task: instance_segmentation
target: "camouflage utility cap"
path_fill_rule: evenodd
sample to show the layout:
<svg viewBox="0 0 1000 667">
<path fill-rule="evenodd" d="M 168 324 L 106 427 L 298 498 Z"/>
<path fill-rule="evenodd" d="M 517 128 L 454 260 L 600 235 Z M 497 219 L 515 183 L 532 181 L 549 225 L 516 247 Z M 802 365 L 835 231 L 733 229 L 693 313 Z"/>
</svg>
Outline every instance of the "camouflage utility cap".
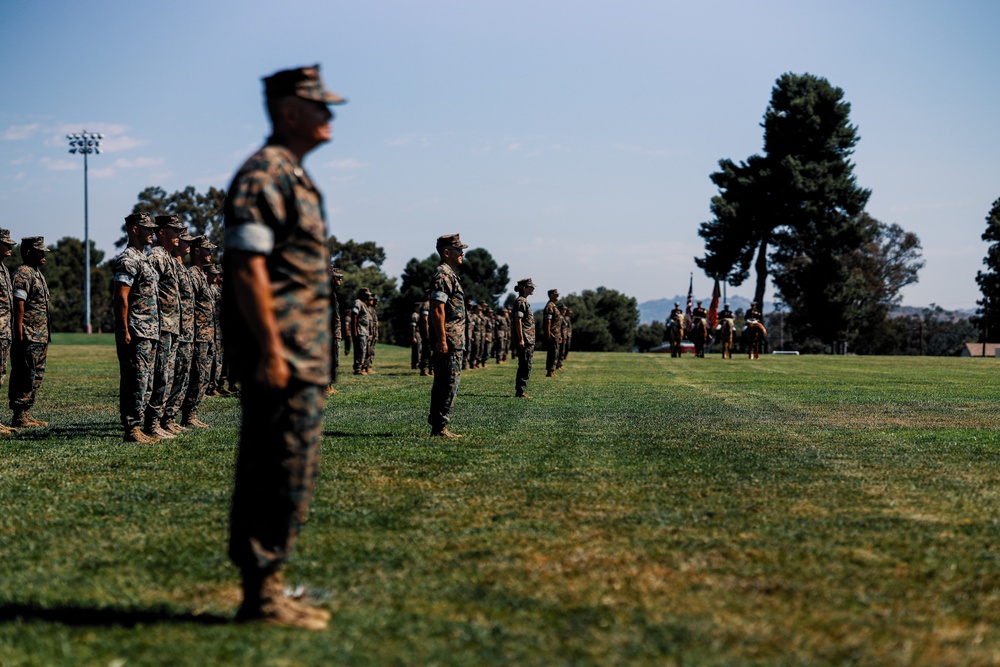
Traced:
<svg viewBox="0 0 1000 667">
<path fill-rule="evenodd" d="M 169 228 L 186 230 L 186 226 L 182 223 L 177 215 L 160 215 L 155 217 L 155 223 L 158 228 Z"/>
<path fill-rule="evenodd" d="M 516 284 L 516 288 L 525 288 L 529 287 L 534 288 L 535 286 L 531 278 L 526 278 L 519 280 Z"/>
<path fill-rule="evenodd" d="M 192 248 L 198 248 L 205 251 L 215 250 L 217 246 L 209 241 L 208 236 L 201 235 L 193 238 L 191 244 Z"/>
<path fill-rule="evenodd" d="M 343 279 L 343 273 L 335 267 L 331 265 L 329 269 L 330 276 L 334 279 L 339 280 Z"/>
<path fill-rule="evenodd" d="M 196 237 L 191 235 L 188 231 L 184 231 L 179 237 L 180 240 L 190 243 L 192 243 Z"/>
<path fill-rule="evenodd" d="M 548 290 L 547 294 L 551 296 L 553 295 L 558 296 L 559 294 L 558 290 L 554 288 L 549 290 Z"/>
<path fill-rule="evenodd" d="M 12 247 L 15 245 L 15 241 L 13 239 L 10 234 L 10 230 L 4 229 L 0 229 L 0 243 L 2 243 Z"/>
<path fill-rule="evenodd" d="M 155 228 L 156 224 L 151 216 L 147 213 L 133 213 L 125 217 L 125 227 L 136 225 L 151 228 Z"/>
<path fill-rule="evenodd" d="M 456 234 L 443 235 L 438 238 L 436 244 L 437 248 L 454 248 L 463 249 L 469 247 L 460 240 L 460 235 L 456 233 Z"/>
<path fill-rule="evenodd" d="M 45 246 L 44 237 L 40 236 L 34 236 L 30 237 L 22 237 L 20 246 L 22 254 L 28 250 L 35 250 L 43 252 L 50 252 L 49 248 Z"/>
<path fill-rule="evenodd" d="M 370 299 L 372 295 L 371 294 L 370 289 L 366 287 L 360 288 L 358 293 L 360 298 L 366 299 Z"/>
<path fill-rule="evenodd" d="M 222 271 L 217 264 L 211 264 L 204 268 L 206 274 L 218 275 L 222 275 Z"/>
<path fill-rule="evenodd" d="M 263 79 L 266 99 L 274 100 L 290 96 L 298 97 L 327 104 L 344 104 L 347 100 L 335 93 L 326 89 L 319 75 L 319 63 L 311 67 L 304 67 L 280 71 Z"/>
</svg>

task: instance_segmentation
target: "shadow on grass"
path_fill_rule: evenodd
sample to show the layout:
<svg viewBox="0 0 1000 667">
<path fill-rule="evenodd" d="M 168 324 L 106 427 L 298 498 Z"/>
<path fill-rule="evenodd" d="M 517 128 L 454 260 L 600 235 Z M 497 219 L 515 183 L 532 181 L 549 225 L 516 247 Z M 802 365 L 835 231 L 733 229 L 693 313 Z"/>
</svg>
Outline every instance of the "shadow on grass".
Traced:
<svg viewBox="0 0 1000 667">
<path fill-rule="evenodd" d="M 135 610 L 108 608 L 95 608 L 66 606 L 46 607 L 30 604 L 0 604 L 0 623 L 7 623 L 17 621 L 39 621 L 74 626 L 113 626 L 133 628 L 139 625 L 191 623 L 205 625 L 218 625 L 232 623 L 232 618 L 211 614 L 176 613 L 164 610 Z"/>
<path fill-rule="evenodd" d="M 45 427 L 20 428 L 12 438 L 18 440 L 44 440 L 55 437 L 63 438 L 86 437 L 104 438 L 121 440 L 123 433 L 122 427 L 105 423 L 101 424 L 53 424 Z"/>
<path fill-rule="evenodd" d="M 399 437 L 399 434 L 395 433 L 350 433 L 342 431 L 323 431 L 323 437 L 355 437 L 378 438 L 392 438 Z"/>
</svg>

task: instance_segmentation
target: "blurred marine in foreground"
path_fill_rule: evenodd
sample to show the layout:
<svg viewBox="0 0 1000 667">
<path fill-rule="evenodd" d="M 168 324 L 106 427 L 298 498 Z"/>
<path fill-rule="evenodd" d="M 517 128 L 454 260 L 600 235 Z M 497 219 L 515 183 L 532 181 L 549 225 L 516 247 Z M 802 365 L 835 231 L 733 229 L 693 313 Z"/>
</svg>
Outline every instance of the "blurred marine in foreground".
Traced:
<svg viewBox="0 0 1000 667">
<path fill-rule="evenodd" d="M 330 378 L 330 281 L 328 271 L 327 229 L 321 194 L 301 165 L 305 155 L 332 138 L 330 105 L 346 101 L 324 87 L 317 66 L 281 71 L 264 79 L 267 109 L 273 130 L 268 142 L 241 167 L 230 186 L 225 205 L 224 305 L 226 353 L 231 355 L 231 370 L 241 383 L 242 422 L 232 502 L 229 554 L 242 576 L 243 600 L 236 619 L 316 630 L 327 627 L 330 613 L 301 603 L 286 594 L 282 571 L 307 513 L 314 489 L 323 424 L 324 392 Z"/>
</svg>

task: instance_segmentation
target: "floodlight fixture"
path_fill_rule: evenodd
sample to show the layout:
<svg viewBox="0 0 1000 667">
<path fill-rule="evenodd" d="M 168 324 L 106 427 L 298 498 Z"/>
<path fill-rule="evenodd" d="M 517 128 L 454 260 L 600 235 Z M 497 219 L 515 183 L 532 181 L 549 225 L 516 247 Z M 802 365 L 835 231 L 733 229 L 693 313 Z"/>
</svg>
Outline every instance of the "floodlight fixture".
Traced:
<svg viewBox="0 0 1000 667">
<path fill-rule="evenodd" d="M 89 335 L 92 331 L 91 318 L 91 269 L 89 235 L 88 169 L 88 154 L 101 154 L 100 141 L 104 138 L 102 133 L 89 133 L 86 129 L 81 133 L 66 134 L 70 147 L 68 153 L 73 154 L 82 154 L 84 158 L 84 226 L 85 272 L 84 280 L 85 330 Z"/>
</svg>

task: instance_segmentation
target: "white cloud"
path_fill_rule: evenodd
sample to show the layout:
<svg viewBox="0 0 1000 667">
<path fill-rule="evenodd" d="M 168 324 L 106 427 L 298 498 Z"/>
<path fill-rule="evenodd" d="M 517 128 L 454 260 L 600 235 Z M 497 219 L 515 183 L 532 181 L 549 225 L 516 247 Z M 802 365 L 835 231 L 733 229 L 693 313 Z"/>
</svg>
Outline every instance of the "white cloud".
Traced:
<svg viewBox="0 0 1000 667">
<path fill-rule="evenodd" d="M 82 168 L 82 163 L 78 161 L 64 158 L 59 159 L 55 159 L 47 157 L 43 157 L 41 160 L 42 165 L 47 169 L 53 171 L 66 171 L 80 169 Z"/>
<path fill-rule="evenodd" d="M 162 165 L 164 161 L 162 158 L 144 157 L 138 157 L 133 159 L 120 158 L 115 161 L 115 166 L 125 169 L 142 168 L 156 167 Z"/>
<path fill-rule="evenodd" d="M 89 172 L 90 177 L 99 180 L 107 180 L 111 178 L 115 175 L 116 171 L 113 167 L 104 167 L 96 169 L 90 167 Z"/>
<path fill-rule="evenodd" d="M 41 124 L 18 125 L 12 125 L 2 134 L 2 139 L 7 140 L 25 140 L 31 138 L 41 130 Z"/>
<path fill-rule="evenodd" d="M 20 157 L 14 159 L 9 162 L 9 164 L 14 165 L 18 165 L 31 162 L 33 158 L 32 154 L 27 154 Z"/>
<path fill-rule="evenodd" d="M 328 162 L 324 165 L 328 168 L 334 169 L 349 170 L 366 168 L 369 166 L 356 158 L 347 158 L 343 159 L 337 159 Z"/>
</svg>

